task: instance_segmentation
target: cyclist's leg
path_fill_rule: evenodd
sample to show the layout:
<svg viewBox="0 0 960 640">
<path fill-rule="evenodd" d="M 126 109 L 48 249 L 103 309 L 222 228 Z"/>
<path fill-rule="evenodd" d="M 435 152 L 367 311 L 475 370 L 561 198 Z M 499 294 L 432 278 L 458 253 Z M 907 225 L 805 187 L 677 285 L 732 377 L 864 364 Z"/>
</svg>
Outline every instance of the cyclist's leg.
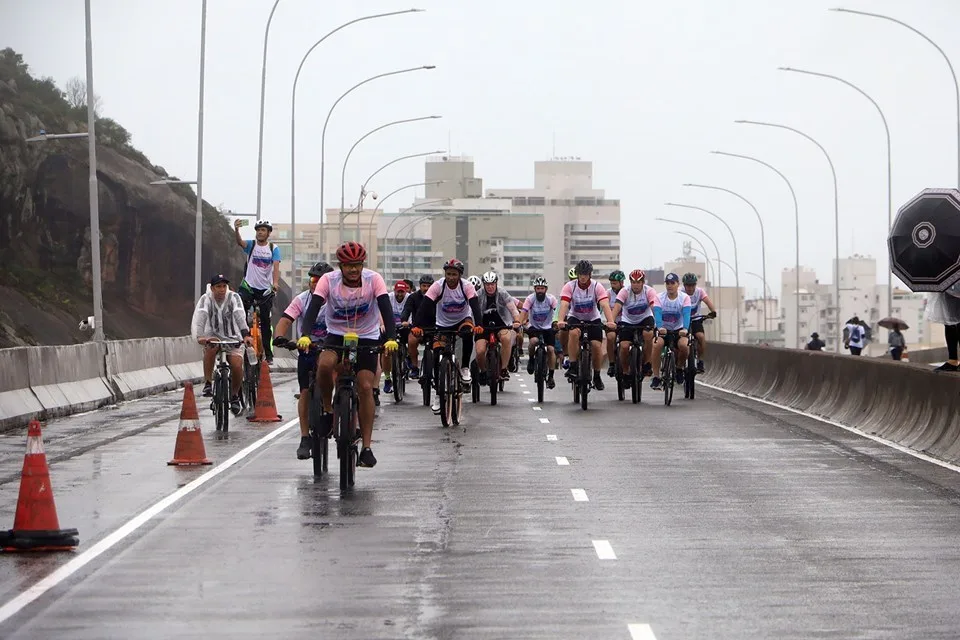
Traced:
<svg viewBox="0 0 960 640">
<path fill-rule="evenodd" d="M 261 300 L 259 308 L 259 321 L 261 332 L 261 339 L 263 346 L 265 358 L 269 361 L 273 361 L 272 336 L 271 318 L 272 306 L 275 296 L 270 296 L 265 300 Z"/>
<path fill-rule="evenodd" d="M 629 327 L 624 327 L 620 329 L 620 346 L 619 351 L 621 370 L 625 375 L 630 375 L 638 373 L 630 370 L 629 361 L 629 355 L 634 329 Z"/>
<path fill-rule="evenodd" d="M 334 350 L 323 350 L 318 359 L 318 366 L 314 392 L 319 391 L 324 413 L 328 414 L 332 414 L 332 397 L 334 385 L 334 370 L 339 359 L 339 353 Z M 329 335 L 327 339 L 327 344 L 331 346 L 342 346 L 342 336 Z"/>
<path fill-rule="evenodd" d="M 678 337 L 677 344 L 678 357 L 677 362 L 679 368 L 685 368 L 686 361 L 689 354 L 688 345 L 688 341 L 686 337 Z"/>
<path fill-rule="evenodd" d="M 587 328 L 591 342 L 591 356 L 593 369 L 596 374 L 601 371 L 604 352 L 604 346 L 603 342 L 604 336 L 604 332 L 603 327 L 598 324 L 591 324 Z"/>
<path fill-rule="evenodd" d="M 606 354 L 608 362 L 608 373 L 612 374 L 615 361 L 616 353 L 615 354 L 617 331 L 609 331 L 605 330 L 605 338 Z"/>
<path fill-rule="evenodd" d="M 556 337 L 556 331 L 552 329 L 542 330 L 540 334 L 540 338 L 543 342 L 546 349 L 547 355 L 548 376 L 553 377 L 553 371 L 556 366 L 557 353 L 555 349 Z"/>
<path fill-rule="evenodd" d="M 254 297 L 253 291 L 247 286 L 245 281 L 243 281 L 237 291 L 240 296 L 244 309 L 244 314 L 248 313 L 253 303 Z"/>
<path fill-rule="evenodd" d="M 482 373 L 486 372 L 487 368 L 486 357 L 487 343 L 489 339 L 489 330 L 485 330 L 483 334 L 476 335 L 473 340 L 476 354 L 476 362 L 478 370 Z M 466 344 L 467 340 L 466 338 L 463 344 Z"/>
<path fill-rule="evenodd" d="M 304 353 L 301 352 L 298 356 L 298 369 L 297 373 L 300 396 L 298 402 L 298 414 L 301 438 L 309 436 L 309 411 L 310 395 L 311 391 L 310 386 L 310 376 L 311 372 L 316 370 L 318 358 L 316 352 Z"/>
<path fill-rule="evenodd" d="M 239 397 L 240 392 L 243 380 L 243 355 L 242 347 L 235 349 L 231 349 L 228 353 L 228 360 L 231 370 L 231 397 Z"/>
<path fill-rule="evenodd" d="M 410 332 L 407 339 L 407 353 L 410 359 L 411 364 L 414 369 L 419 369 L 419 359 L 418 355 L 419 339 L 411 332 Z"/>
<path fill-rule="evenodd" d="M 472 338 L 472 334 L 474 326 L 471 319 L 467 319 L 459 325 L 459 330 L 461 335 L 462 351 L 462 359 L 460 363 L 461 368 L 469 372 L 469 367 L 470 359 L 473 353 L 473 348 L 474 342 Z M 478 357 L 477 361 L 479 366 L 480 360 Z"/>
<path fill-rule="evenodd" d="M 208 385 L 212 383 L 212 376 L 217 354 L 217 349 L 209 345 L 205 345 L 203 355 L 204 386 Z"/>
<path fill-rule="evenodd" d="M 508 368 L 512 353 L 513 344 L 516 333 L 511 329 L 501 329 L 498 334 L 501 344 L 501 371 L 506 371 Z"/>
<path fill-rule="evenodd" d="M 579 352 L 580 328 L 572 328 L 566 331 L 568 339 L 564 346 L 566 347 L 566 352 L 570 362 L 574 363 L 578 362 Z"/>
</svg>

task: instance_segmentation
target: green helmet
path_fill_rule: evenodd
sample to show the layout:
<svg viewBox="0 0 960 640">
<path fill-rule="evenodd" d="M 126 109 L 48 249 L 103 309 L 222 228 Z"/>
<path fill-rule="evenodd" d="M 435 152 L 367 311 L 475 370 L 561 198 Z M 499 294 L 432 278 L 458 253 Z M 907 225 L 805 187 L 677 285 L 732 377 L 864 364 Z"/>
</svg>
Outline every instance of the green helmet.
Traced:
<svg viewBox="0 0 960 640">
<path fill-rule="evenodd" d="M 609 281 L 618 281 L 622 282 L 625 281 L 626 277 L 625 273 L 619 269 L 612 272 L 609 277 Z"/>
<path fill-rule="evenodd" d="M 571 267 L 568 272 L 568 279 L 571 280 L 577 279 L 577 275 L 575 267 Z"/>
<path fill-rule="evenodd" d="M 683 285 L 693 285 L 697 284 L 698 280 L 697 275 L 691 272 L 688 272 L 683 275 L 682 280 Z"/>
</svg>

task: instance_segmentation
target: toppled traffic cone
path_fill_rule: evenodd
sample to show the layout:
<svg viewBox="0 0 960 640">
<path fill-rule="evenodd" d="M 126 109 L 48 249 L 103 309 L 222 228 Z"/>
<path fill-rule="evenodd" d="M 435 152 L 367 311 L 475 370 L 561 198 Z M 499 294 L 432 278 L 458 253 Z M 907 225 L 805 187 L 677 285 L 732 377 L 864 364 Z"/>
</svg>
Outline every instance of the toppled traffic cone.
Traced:
<svg viewBox="0 0 960 640">
<path fill-rule="evenodd" d="M 200 423 L 192 383 L 187 381 L 185 385 L 179 427 L 176 440 L 174 457 L 167 465 L 209 465 L 213 462 L 206 457 L 205 448 L 202 436 Z"/>
<path fill-rule="evenodd" d="M 261 366 L 260 371 L 254 415 L 247 417 L 248 421 L 257 422 L 277 422 L 283 419 L 277 412 L 269 370 L 268 366 Z"/>
<path fill-rule="evenodd" d="M 24 460 L 18 501 L 13 529 L 5 532 L 0 532 L 0 548 L 4 551 L 50 551 L 71 550 L 79 544 L 78 529 L 60 529 L 44 450 L 40 423 L 35 420 L 30 422 L 28 429 L 27 450 Z"/>
</svg>

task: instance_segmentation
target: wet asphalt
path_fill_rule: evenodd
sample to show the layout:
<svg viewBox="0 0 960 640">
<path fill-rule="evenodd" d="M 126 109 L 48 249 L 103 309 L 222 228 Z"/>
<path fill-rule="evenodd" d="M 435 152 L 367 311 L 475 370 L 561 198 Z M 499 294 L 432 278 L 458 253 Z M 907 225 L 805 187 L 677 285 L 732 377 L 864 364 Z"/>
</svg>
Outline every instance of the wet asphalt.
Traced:
<svg viewBox="0 0 960 640">
<path fill-rule="evenodd" d="M 692 402 L 677 395 L 671 408 L 647 388 L 642 407 L 617 402 L 610 383 L 585 413 L 572 403 L 568 385 L 560 384 L 538 411 L 530 378 L 522 373 L 510 382 L 497 407 L 466 402 L 463 426 L 446 430 L 413 393 L 398 407 L 385 398 L 374 432 L 377 468 L 358 470 L 357 487 L 341 494 L 336 472 L 314 480 L 309 461 L 295 460 L 295 426 L 181 500 L 1 624 L 0 638 L 660 638 L 960 638 L 960 551 L 960 479 L 957 474 L 815 420 L 704 388 Z M 171 492 L 211 469 L 167 467 L 175 443 L 180 394 L 175 392 L 47 424 L 45 437 L 61 525 L 80 528 L 81 546 L 74 554 L 0 556 L 0 607 Z M 24 444 L 23 434 L 0 436 L 0 527 L 12 524 Z M 210 414 L 200 402 L 207 455 L 219 463 L 278 426 L 237 424 L 227 440 L 216 440 Z M 284 419 L 294 418 L 293 382 L 276 381 L 276 396 Z"/>
</svg>

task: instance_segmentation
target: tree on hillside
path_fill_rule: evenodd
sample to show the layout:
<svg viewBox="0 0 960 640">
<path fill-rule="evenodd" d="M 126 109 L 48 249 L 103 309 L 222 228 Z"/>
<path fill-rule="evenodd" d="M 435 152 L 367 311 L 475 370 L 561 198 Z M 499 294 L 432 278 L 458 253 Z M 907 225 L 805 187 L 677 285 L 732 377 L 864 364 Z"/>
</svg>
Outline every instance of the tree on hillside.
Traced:
<svg viewBox="0 0 960 640">
<path fill-rule="evenodd" d="M 65 88 L 66 98 L 71 107 L 78 110 L 85 109 L 87 105 L 87 91 L 85 81 L 76 76 L 67 81 Z M 100 116 L 102 109 L 102 98 L 98 95 L 94 93 L 94 112 L 95 116 Z"/>
</svg>

